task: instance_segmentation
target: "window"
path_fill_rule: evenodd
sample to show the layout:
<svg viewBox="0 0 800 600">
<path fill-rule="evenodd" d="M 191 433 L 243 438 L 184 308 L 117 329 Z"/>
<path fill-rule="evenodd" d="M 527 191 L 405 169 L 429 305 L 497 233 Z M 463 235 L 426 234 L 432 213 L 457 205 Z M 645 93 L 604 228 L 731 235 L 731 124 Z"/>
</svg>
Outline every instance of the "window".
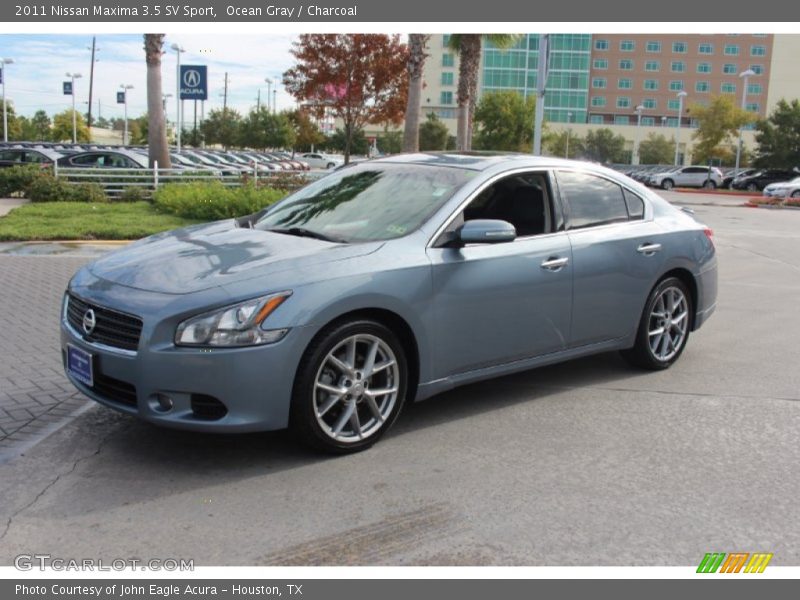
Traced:
<svg viewBox="0 0 800 600">
<path fill-rule="evenodd" d="M 440 95 L 440 104 L 446 105 L 453 104 L 453 91 L 442 91 Z"/>
<path fill-rule="evenodd" d="M 684 82 L 681 80 L 674 80 L 670 81 L 669 86 L 670 91 L 672 91 L 676 92 L 684 90 Z"/>
<path fill-rule="evenodd" d="M 620 96 L 622 97 L 617 97 L 616 103 L 616 107 L 619 108 L 630 108 L 631 104 L 631 100 L 630 97 L 624 97 Z"/>
<path fill-rule="evenodd" d="M 697 81 L 695 85 L 695 91 L 701 93 L 708 93 L 710 90 L 710 83 L 707 81 Z"/>
<path fill-rule="evenodd" d="M 590 115 L 589 119 L 589 123 L 592 124 L 602 124 L 604 123 L 604 119 L 603 115 Z"/>
<path fill-rule="evenodd" d="M 677 111 L 680 107 L 680 101 L 677 99 L 669 99 L 668 102 L 668 109 Z"/>
<path fill-rule="evenodd" d="M 442 37 L 442 46 L 444 47 L 448 47 L 450 42 L 451 36 L 450 34 L 444 34 Z"/>
<path fill-rule="evenodd" d="M 441 85 L 452 86 L 454 83 L 454 72 L 441 72 Z"/>
<path fill-rule="evenodd" d="M 659 89 L 659 81 L 654 79 L 648 79 L 644 80 L 643 87 L 644 90 L 648 90 L 655 91 Z"/>
<path fill-rule="evenodd" d="M 646 52 L 651 53 L 661 53 L 661 42 L 657 41 L 648 41 L 646 44 Z"/>
<path fill-rule="evenodd" d="M 630 219 L 643 219 L 644 213 L 644 202 L 640 197 L 626 189 L 623 189 L 624 198 Z"/>
<path fill-rule="evenodd" d="M 635 42 L 631 40 L 624 40 L 620 42 L 620 51 L 625 52 L 633 52 L 635 49 Z"/>
<path fill-rule="evenodd" d="M 721 93 L 728 94 L 736 94 L 736 84 L 734 83 L 726 82 L 721 84 Z"/>
<path fill-rule="evenodd" d="M 658 72 L 660 69 L 660 61 L 656 60 L 650 60 L 645 63 L 645 71 L 654 72 Z"/>
<path fill-rule="evenodd" d="M 687 46 L 688 46 L 686 42 L 673 42 L 672 47 L 673 54 L 674 53 L 686 53 L 687 51 Z"/>
<path fill-rule="evenodd" d="M 605 89 L 607 86 L 607 82 L 606 78 L 602 78 L 598 77 L 599 78 L 593 78 L 592 81 L 592 88 L 597 89 Z"/>
<path fill-rule="evenodd" d="M 606 70 L 608 67 L 608 60 L 606 59 L 594 59 L 593 64 L 593 68 L 599 70 Z"/>
<path fill-rule="evenodd" d="M 625 115 L 615 115 L 614 118 L 614 124 L 617 125 L 628 125 L 630 124 L 630 120 L 629 116 Z"/>
<path fill-rule="evenodd" d="M 653 109 L 657 108 L 657 103 L 656 99 L 652 98 L 645 98 L 642 103 L 642 106 L 646 109 Z"/>
<path fill-rule="evenodd" d="M 697 65 L 697 73 L 711 73 L 712 71 L 712 67 L 711 63 L 705 62 L 699 62 Z"/>
<path fill-rule="evenodd" d="M 643 116 L 641 120 L 641 124 L 645 126 L 655 126 L 655 118 L 651 116 Z"/>
<path fill-rule="evenodd" d="M 738 70 L 737 69 L 737 64 L 727 63 L 723 65 L 723 73 L 726 74 L 736 74 Z"/>
<path fill-rule="evenodd" d="M 668 117 L 666 121 L 666 126 L 669 127 L 677 127 L 678 123 L 678 121 L 677 117 Z M 675 110 L 677 110 L 677 100 L 676 103 Z"/>
<path fill-rule="evenodd" d="M 622 70 L 633 70 L 633 68 L 634 64 L 632 60 L 627 59 L 623 59 L 619 61 L 619 69 Z"/>
<path fill-rule="evenodd" d="M 765 56 L 766 54 L 766 47 L 761 45 L 753 45 L 755 46 L 751 46 L 750 53 L 751 56 Z"/>
<path fill-rule="evenodd" d="M 734 44 L 727 44 L 724 48 L 724 54 L 727 56 L 739 56 L 739 46 Z"/>
<path fill-rule="evenodd" d="M 605 107 L 606 105 L 606 98 L 603 96 L 594 96 L 591 100 L 591 106 L 594 107 Z"/>
<path fill-rule="evenodd" d="M 607 51 L 609 48 L 609 44 L 608 40 L 602 39 L 596 39 L 594 45 L 595 50 L 600 51 Z"/>
<path fill-rule="evenodd" d="M 763 92 L 763 88 L 761 84 L 757 83 L 748 84 L 747 93 L 749 95 L 758 95 Z"/>
<path fill-rule="evenodd" d="M 679 73 L 685 72 L 686 68 L 686 63 L 683 61 L 671 61 L 671 72 Z"/>
<path fill-rule="evenodd" d="M 568 228 L 574 229 L 627 221 L 628 217 L 628 211 L 622 188 L 618 185 L 608 180 L 589 174 L 578 172 L 558 171 L 557 176 L 560 189 L 566 198 L 568 206 Z"/>
<path fill-rule="evenodd" d="M 709 43 L 701 43 L 698 47 L 698 53 L 702 55 L 712 55 L 714 52 L 714 48 L 713 44 Z"/>
<path fill-rule="evenodd" d="M 632 79 L 626 78 L 622 78 L 618 80 L 618 89 L 632 89 Z"/>
<path fill-rule="evenodd" d="M 764 71 L 764 69 L 763 65 L 758 64 L 754 64 L 749 67 L 756 75 L 762 75 Z"/>
<path fill-rule="evenodd" d="M 442 66 L 445 67 L 453 67 L 454 65 L 454 55 L 451 53 L 446 53 L 442 55 Z"/>
<path fill-rule="evenodd" d="M 759 113 L 760 109 L 760 104 L 758 103 L 746 103 L 745 108 L 746 111 Z"/>
</svg>

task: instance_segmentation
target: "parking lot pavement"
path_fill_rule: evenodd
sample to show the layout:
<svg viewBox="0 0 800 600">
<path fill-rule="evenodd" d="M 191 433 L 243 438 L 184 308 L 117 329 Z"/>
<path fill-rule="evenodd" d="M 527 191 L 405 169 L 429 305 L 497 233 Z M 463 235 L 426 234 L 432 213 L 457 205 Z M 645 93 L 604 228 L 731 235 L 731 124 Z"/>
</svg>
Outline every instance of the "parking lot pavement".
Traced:
<svg viewBox="0 0 800 600">
<path fill-rule="evenodd" d="M 163 430 L 100 407 L 94 407 L 18 458 L 0 466 L 0 564 L 9 564 L 19 553 L 46 553 L 62 558 L 192 557 L 198 565 L 350 564 L 696 565 L 707 551 L 773 551 L 773 565 L 800 564 L 800 447 L 800 371 L 797 367 L 798 298 L 800 294 L 800 213 L 697 205 L 697 217 L 715 229 L 720 262 L 720 292 L 718 312 L 691 340 L 681 360 L 666 372 L 644 373 L 631 369 L 613 353 L 468 386 L 407 408 L 390 434 L 370 451 L 339 458 L 322 457 L 299 446 L 285 433 L 222 436 Z M 42 283 L 42 308 L 55 311 L 61 286 Z M 53 366 L 57 349 L 41 341 L 35 355 Z M 47 280 L 65 266 L 36 266 Z M 28 296 L 12 299 L 14 306 L 31 306 Z M 15 372 L 16 355 L 5 360 Z"/>
</svg>

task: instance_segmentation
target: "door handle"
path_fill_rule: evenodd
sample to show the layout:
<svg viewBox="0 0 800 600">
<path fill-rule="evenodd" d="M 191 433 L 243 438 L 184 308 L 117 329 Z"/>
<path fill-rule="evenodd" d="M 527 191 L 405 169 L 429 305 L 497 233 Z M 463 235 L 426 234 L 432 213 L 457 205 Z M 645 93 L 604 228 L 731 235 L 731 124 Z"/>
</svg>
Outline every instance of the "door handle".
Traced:
<svg viewBox="0 0 800 600">
<path fill-rule="evenodd" d="M 562 269 L 569 261 L 568 257 L 550 257 L 541 263 L 541 268 L 552 271 L 558 271 Z"/>
<path fill-rule="evenodd" d="M 646 243 L 639 245 L 636 251 L 647 256 L 652 255 L 662 249 L 662 245 L 655 243 Z"/>
</svg>

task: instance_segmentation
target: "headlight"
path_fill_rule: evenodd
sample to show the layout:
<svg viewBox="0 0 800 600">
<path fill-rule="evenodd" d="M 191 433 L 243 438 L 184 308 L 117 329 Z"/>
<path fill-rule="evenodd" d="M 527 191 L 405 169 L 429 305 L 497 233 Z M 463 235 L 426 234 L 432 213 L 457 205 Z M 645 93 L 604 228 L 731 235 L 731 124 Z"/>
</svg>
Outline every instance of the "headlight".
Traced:
<svg viewBox="0 0 800 600">
<path fill-rule="evenodd" d="M 268 344 L 276 342 L 285 336 L 289 329 L 265 329 L 265 322 L 269 315 L 291 295 L 291 290 L 278 293 L 257 298 L 196 316 L 184 321 L 178 326 L 175 337 L 175 345 L 190 346 L 234 347 Z"/>
</svg>

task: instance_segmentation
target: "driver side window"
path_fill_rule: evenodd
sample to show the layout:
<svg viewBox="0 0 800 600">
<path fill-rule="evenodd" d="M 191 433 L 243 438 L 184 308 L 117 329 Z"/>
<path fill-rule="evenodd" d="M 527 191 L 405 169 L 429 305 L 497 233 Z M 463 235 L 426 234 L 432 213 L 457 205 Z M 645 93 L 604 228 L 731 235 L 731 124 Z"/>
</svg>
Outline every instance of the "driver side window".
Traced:
<svg viewBox="0 0 800 600">
<path fill-rule="evenodd" d="M 518 237 L 526 237 L 550 232 L 554 230 L 551 198 L 546 173 L 521 173 L 501 179 L 484 190 L 465 208 L 457 221 L 461 224 L 466 221 L 477 219 L 495 219 L 509 222 L 515 227 Z"/>
</svg>

